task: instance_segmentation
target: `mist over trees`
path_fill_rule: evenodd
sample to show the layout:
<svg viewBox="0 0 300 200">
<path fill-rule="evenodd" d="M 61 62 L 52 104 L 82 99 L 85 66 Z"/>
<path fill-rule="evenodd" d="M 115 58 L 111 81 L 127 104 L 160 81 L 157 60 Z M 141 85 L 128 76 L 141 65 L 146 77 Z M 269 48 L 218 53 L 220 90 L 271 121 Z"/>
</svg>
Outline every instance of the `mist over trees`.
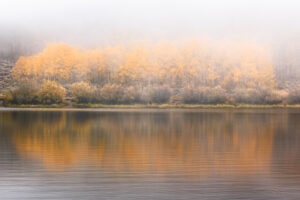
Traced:
<svg viewBox="0 0 300 200">
<path fill-rule="evenodd" d="M 84 103 L 93 102 L 109 104 L 146 103 L 202 104 L 225 103 L 233 104 L 244 103 L 262 104 L 300 103 L 300 74 L 299 1 L 291 0 L 268 1 L 254 0 L 237 1 L 233 0 L 211 0 L 207 1 L 181 0 L 153 0 L 149 1 L 129 0 L 124 1 L 110 0 L 80 0 L 76 1 L 66 0 L 37 1 L 32 0 L 12 0 L 0 2 L 0 95 L 5 94 L 10 103 L 38 103 L 55 102 L 56 95 Z M 41 88 L 49 88 L 48 92 L 61 91 L 47 97 L 41 93 Z M 65 91 L 59 89 L 61 86 Z"/>
<path fill-rule="evenodd" d="M 13 81 L 16 85 L 7 91 L 8 103 L 61 103 L 65 95 L 72 98 L 79 103 L 129 104 L 136 103 L 210 104 L 237 103 L 264 104 L 293 103 L 300 103 L 299 72 L 298 61 L 288 61 L 290 54 L 277 54 L 272 50 L 258 43 L 246 41 L 232 42 L 194 39 L 174 43 L 170 42 L 162 42 L 156 43 L 144 41 L 127 45 L 113 45 L 96 49 L 88 49 L 80 48 L 63 43 L 55 43 L 49 44 L 39 53 L 28 56 L 20 56 L 11 72 Z M 295 57 L 298 52 L 292 49 Z"/>
<path fill-rule="evenodd" d="M 23 33 L 17 34 L 14 32 L 16 31 L 6 30 L 1 32 L 0 39 L 0 92 L 8 87 L 9 87 L 15 83 L 12 82 L 11 71 L 18 59 L 22 56 L 28 56 L 33 54 L 37 52 L 41 47 L 42 49 L 42 43 L 31 37 L 30 34 L 26 34 L 21 31 L 19 31 Z"/>
</svg>

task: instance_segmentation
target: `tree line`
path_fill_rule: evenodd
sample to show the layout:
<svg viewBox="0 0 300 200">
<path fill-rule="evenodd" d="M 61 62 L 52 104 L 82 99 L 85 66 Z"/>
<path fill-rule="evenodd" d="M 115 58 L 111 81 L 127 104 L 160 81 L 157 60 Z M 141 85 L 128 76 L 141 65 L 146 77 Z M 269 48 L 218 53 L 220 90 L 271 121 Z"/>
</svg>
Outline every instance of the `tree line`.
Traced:
<svg viewBox="0 0 300 200">
<path fill-rule="evenodd" d="M 6 103 L 23 104 L 42 103 L 46 104 L 61 103 L 66 96 L 74 98 L 75 102 L 82 103 L 125 104 L 142 103 L 148 104 L 155 103 L 160 104 L 164 103 L 181 104 L 220 104 L 227 103 L 232 104 L 239 103 L 262 104 L 300 103 L 300 88 L 293 90 L 280 87 L 275 75 L 274 62 L 270 50 L 256 43 L 244 42 L 216 42 L 201 40 L 189 40 L 179 44 L 164 42 L 154 44 L 145 42 L 126 46 L 118 45 L 96 49 L 84 49 L 61 43 L 48 44 L 44 50 L 36 55 L 20 57 L 11 72 L 13 81 L 15 86 L 6 91 Z"/>
</svg>

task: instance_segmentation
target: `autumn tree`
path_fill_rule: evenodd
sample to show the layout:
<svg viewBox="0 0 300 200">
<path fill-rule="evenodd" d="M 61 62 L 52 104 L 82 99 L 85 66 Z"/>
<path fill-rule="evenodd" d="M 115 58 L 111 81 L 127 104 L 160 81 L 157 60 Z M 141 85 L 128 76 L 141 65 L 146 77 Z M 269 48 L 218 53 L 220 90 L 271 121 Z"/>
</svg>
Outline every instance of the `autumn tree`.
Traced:
<svg viewBox="0 0 300 200">
<path fill-rule="evenodd" d="M 180 43 L 163 42 L 155 44 L 150 44 L 146 42 L 124 46 L 121 45 L 95 49 L 84 49 L 76 48 L 66 44 L 49 44 L 40 54 L 24 57 L 20 57 L 12 71 L 13 78 L 19 85 L 31 83 L 40 87 L 45 80 L 54 81 L 67 89 L 67 94 L 72 96 L 79 102 L 99 101 L 105 103 L 121 103 L 150 102 L 165 103 L 170 102 L 199 103 L 226 103 L 234 102 L 247 103 L 284 102 L 288 97 L 285 91 L 277 87 L 275 80 L 274 64 L 269 49 L 254 42 L 232 42 L 201 40 L 186 40 Z M 91 91 L 96 92 L 97 98 L 91 98 Z M 298 99 L 293 96 L 289 99 Z"/>
<path fill-rule="evenodd" d="M 38 97 L 40 102 L 46 104 L 62 103 L 65 97 L 66 93 L 65 88 L 64 88 L 59 84 L 53 81 L 45 81 L 42 86 L 41 90 L 39 92 Z"/>
</svg>

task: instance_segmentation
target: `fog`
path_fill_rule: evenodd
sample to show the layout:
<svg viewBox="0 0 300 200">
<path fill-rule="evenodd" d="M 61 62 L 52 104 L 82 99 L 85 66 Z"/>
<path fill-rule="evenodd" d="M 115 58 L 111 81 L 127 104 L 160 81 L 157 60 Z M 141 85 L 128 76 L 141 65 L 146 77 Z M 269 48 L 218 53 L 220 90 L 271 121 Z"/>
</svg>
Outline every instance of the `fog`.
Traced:
<svg viewBox="0 0 300 200">
<path fill-rule="evenodd" d="M 208 1 L 176 0 L 153 0 L 149 1 L 131 0 L 101 0 L 97 1 L 87 0 L 80 0 L 76 1 L 66 0 L 38 1 L 34 0 L 13 0 L 0 2 L 0 20 L 1 38 L 25 36 L 38 42 L 64 42 L 94 47 L 99 45 L 134 40 L 175 40 L 194 37 L 205 37 L 227 39 L 237 38 L 256 40 L 268 43 L 282 40 L 293 39 L 299 35 L 300 29 L 299 18 L 300 1 L 294 0 L 240 0 L 212 0 Z"/>
<path fill-rule="evenodd" d="M 240 87 L 250 88 L 258 92 L 260 100 L 254 102 L 284 102 L 288 95 L 294 95 L 290 101 L 295 103 L 300 102 L 300 0 L 211 0 L 200 1 L 184 0 L 153 0 L 149 1 L 131 0 L 80 0 L 76 1 L 66 0 L 39 1 L 29 0 L 12 0 L 0 2 L 0 65 L 2 72 L 0 76 L 0 89 L 10 87 L 13 83 L 28 80 L 35 80 L 40 86 L 44 80 L 50 80 L 58 82 L 65 87 L 79 81 L 86 81 L 92 84 L 96 84 L 98 88 L 109 87 L 113 84 L 122 84 L 119 88 L 123 89 L 138 83 L 143 92 L 145 88 L 164 87 L 170 88 L 171 99 L 180 89 L 183 93 L 193 85 L 197 89 L 204 86 L 210 95 L 210 88 L 220 87 L 226 91 L 226 102 L 234 90 L 243 91 Z M 122 83 L 122 78 L 133 72 L 142 72 L 131 76 L 126 83 Z M 265 91 L 273 91 L 271 101 L 264 99 Z M 92 76 L 96 69 L 99 73 L 96 82 Z M 155 79 L 166 72 L 168 75 L 161 80 Z M 191 81 L 187 74 L 196 76 L 195 80 Z M 189 80 L 186 86 L 183 80 Z M 72 61 L 73 65 L 65 64 Z M 97 50 L 92 53 L 87 50 Z M 106 70 L 105 75 L 100 70 Z M 140 81 L 136 82 L 137 76 Z M 73 68 L 79 66 L 84 68 Z"/>
</svg>

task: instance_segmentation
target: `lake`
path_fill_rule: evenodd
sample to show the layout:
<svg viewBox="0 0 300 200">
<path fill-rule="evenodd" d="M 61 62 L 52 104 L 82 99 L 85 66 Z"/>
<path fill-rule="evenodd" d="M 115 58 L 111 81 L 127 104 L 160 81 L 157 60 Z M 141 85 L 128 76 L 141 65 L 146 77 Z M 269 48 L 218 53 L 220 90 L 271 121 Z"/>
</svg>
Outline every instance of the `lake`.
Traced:
<svg viewBox="0 0 300 200">
<path fill-rule="evenodd" d="M 247 110 L 239 109 L 165 110 L 145 109 L 141 110 L 111 109 L 85 110 L 73 109 L 67 110 L 4 109 L 0 110 L 0 199 L 128 199 L 226 199 L 279 199 L 300 199 L 300 110 L 294 109 L 251 109 Z"/>
</svg>

